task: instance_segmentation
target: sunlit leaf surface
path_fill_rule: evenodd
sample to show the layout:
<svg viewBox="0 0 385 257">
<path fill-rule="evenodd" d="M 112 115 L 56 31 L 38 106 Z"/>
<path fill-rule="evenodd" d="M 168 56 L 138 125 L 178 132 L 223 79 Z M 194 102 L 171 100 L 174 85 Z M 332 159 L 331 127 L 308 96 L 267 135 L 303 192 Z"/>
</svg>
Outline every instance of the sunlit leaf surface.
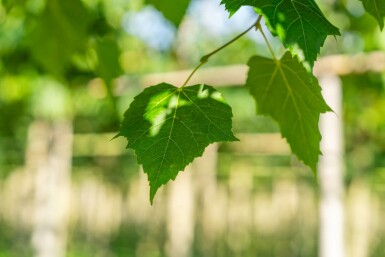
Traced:
<svg viewBox="0 0 385 257">
<path fill-rule="evenodd" d="M 125 114 L 119 135 L 127 138 L 128 142 L 127 148 L 131 148 L 135 150 L 139 164 L 143 164 L 144 173 L 147 173 L 150 184 L 150 201 L 152 202 L 156 192 L 160 186 L 167 183 L 170 179 L 174 180 L 179 172 L 185 168 L 194 158 L 201 156 L 205 148 L 211 143 L 225 141 L 236 141 L 237 139 L 232 132 L 232 110 L 224 101 L 220 93 L 210 86 L 204 85 L 196 85 L 183 88 L 178 88 L 169 84 L 163 83 L 146 89 L 141 94 L 137 95 Z"/>
</svg>

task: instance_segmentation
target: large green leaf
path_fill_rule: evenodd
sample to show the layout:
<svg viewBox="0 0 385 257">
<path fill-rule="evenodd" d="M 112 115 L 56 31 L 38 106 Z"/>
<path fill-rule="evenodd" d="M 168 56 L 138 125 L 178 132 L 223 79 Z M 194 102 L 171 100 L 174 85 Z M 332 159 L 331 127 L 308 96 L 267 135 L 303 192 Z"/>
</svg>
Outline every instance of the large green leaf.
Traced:
<svg viewBox="0 0 385 257">
<path fill-rule="evenodd" d="M 248 74 L 247 85 L 252 95 L 256 100 L 258 108 L 257 109 L 260 114 L 269 115 L 279 123 L 282 135 L 286 138 L 293 152 L 307 165 L 315 172 L 320 152 L 319 145 L 321 138 L 318 126 L 319 118 L 320 114 L 331 110 L 325 102 L 321 94 L 321 89 L 315 77 L 310 77 L 306 70 L 299 62 L 297 58 L 291 56 L 290 52 L 286 52 L 284 56 L 279 60 L 273 60 L 257 56 L 252 57 L 248 64 L 250 68 Z"/>
<path fill-rule="evenodd" d="M 232 110 L 224 101 L 220 93 L 210 86 L 204 85 L 196 85 L 182 88 L 178 88 L 166 83 L 146 88 L 141 94 L 137 95 L 124 116 L 124 118 L 119 135 L 127 138 L 128 142 L 127 148 L 131 148 L 135 150 L 139 164 L 143 164 L 144 173 L 147 173 L 150 184 L 150 199 L 152 203 L 156 192 L 160 186 L 167 183 L 170 179 L 174 180 L 179 172 L 185 168 L 194 158 L 201 156 L 205 148 L 211 143 L 223 141 L 236 141 L 237 139 L 232 132 Z"/>
<path fill-rule="evenodd" d="M 84 50 L 87 39 L 87 28 L 91 20 L 91 16 L 80 0 L 49 0 L 46 4 L 46 8 L 39 18 L 37 23 L 29 34 L 26 39 L 26 43 L 36 61 L 47 71 L 60 76 L 69 64 L 74 53 L 78 51 Z"/>
<path fill-rule="evenodd" d="M 285 47 L 289 48 L 294 54 L 297 54 L 307 62 L 311 68 L 312 68 L 319 52 L 325 40 L 328 35 L 340 35 L 339 29 L 335 27 L 326 19 L 314 0 L 222 0 L 222 2 L 231 13 L 236 11 L 241 5 L 250 5 L 256 7 L 259 12 L 264 16 L 270 31 L 275 35 L 278 35 Z"/>
<path fill-rule="evenodd" d="M 190 2 L 190 0 L 176 0 L 178 1 L 172 0 L 146 0 L 146 3 L 152 5 L 158 9 L 164 16 L 166 18 L 170 21 L 177 27 L 178 27 L 184 16 L 186 12 Z"/>
<path fill-rule="evenodd" d="M 374 17 L 375 17 L 379 24 L 381 29 L 382 30 L 384 26 L 385 8 L 385 1 L 383 0 L 361 0 L 366 11 L 372 15 Z"/>
</svg>

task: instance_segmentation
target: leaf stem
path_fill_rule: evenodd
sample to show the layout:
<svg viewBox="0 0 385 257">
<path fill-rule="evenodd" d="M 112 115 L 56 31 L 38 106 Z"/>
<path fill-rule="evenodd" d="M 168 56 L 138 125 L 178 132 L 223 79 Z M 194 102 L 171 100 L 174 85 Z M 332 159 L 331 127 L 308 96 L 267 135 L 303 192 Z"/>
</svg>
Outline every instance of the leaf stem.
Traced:
<svg viewBox="0 0 385 257">
<path fill-rule="evenodd" d="M 205 64 L 207 62 L 203 62 L 201 61 L 194 69 L 190 74 L 184 83 L 181 88 L 185 87 L 186 86 L 188 82 L 199 68 Z"/>
<path fill-rule="evenodd" d="M 260 14 L 256 22 L 255 23 L 240 34 L 234 38 L 218 48 L 208 54 L 205 55 L 201 57 L 200 62 L 196 67 L 191 73 L 188 77 L 184 83 L 181 87 L 181 88 L 185 87 L 191 78 L 200 67 L 204 65 L 208 61 L 210 57 L 228 46 L 240 38 L 248 32 L 253 28 L 258 28 L 260 27 L 260 23 L 262 16 Z"/>
<path fill-rule="evenodd" d="M 261 33 L 267 46 L 268 46 L 268 48 L 274 60 L 276 61 L 278 60 L 275 55 L 269 42 L 261 26 L 260 25 L 259 23 L 257 28 Z"/>
</svg>

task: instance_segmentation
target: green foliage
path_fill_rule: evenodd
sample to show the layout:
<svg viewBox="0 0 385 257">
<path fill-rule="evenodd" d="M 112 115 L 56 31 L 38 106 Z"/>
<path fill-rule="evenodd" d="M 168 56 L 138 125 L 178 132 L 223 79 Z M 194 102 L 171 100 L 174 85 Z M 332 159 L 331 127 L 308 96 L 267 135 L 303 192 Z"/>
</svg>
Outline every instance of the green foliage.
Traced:
<svg viewBox="0 0 385 257">
<path fill-rule="evenodd" d="M 123 71 L 119 63 L 120 51 L 119 47 L 114 39 L 110 37 L 106 37 L 98 40 L 96 46 L 96 50 L 98 58 L 98 64 L 96 68 L 96 72 L 109 85 L 113 79 L 117 77 L 123 73 Z"/>
<path fill-rule="evenodd" d="M 210 86 L 200 85 L 178 88 L 165 83 L 147 88 L 135 98 L 126 112 L 119 136 L 125 136 L 128 141 L 127 147 L 134 149 L 137 155 L 139 164 L 143 164 L 144 172 L 148 174 L 148 179 L 150 183 L 150 201 L 152 202 L 156 192 L 161 185 L 165 184 L 171 179 L 175 179 L 179 171 L 184 169 L 194 158 L 202 155 L 205 148 L 211 143 L 225 141 L 236 141 L 237 139 L 232 132 L 232 110 L 224 101 L 220 93 Z"/>
<path fill-rule="evenodd" d="M 264 15 L 269 29 L 273 35 L 278 35 L 284 46 L 290 49 L 294 54 L 298 54 L 297 46 L 304 52 L 300 54 L 309 64 L 311 68 L 312 68 L 322 45 L 328 35 L 340 35 L 339 30 L 330 23 L 324 16 L 317 5 L 313 0 L 300 1 L 282 0 L 260 0 L 256 1 L 248 1 L 247 4 L 256 7 L 259 12 Z M 222 2 L 225 4 L 231 13 L 238 8 L 234 8 L 234 1 L 223 0 Z"/>
<path fill-rule="evenodd" d="M 380 26 L 381 30 L 382 30 L 384 26 L 385 8 L 385 1 L 381 0 L 361 0 L 366 11 L 372 15 L 378 22 Z"/>
<path fill-rule="evenodd" d="M 251 6 L 264 17 L 268 28 L 274 36 L 278 36 L 282 43 L 292 53 L 286 52 L 280 60 L 276 59 L 267 39 L 261 30 L 266 43 L 270 49 L 274 60 L 256 56 L 251 58 L 249 62 L 250 67 L 246 84 L 257 103 L 259 113 L 270 116 L 278 122 L 281 130 L 282 136 L 286 138 L 294 154 L 315 172 L 320 152 L 320 144 L 321 136 L 318 126 L 320 114 L 331 110 L 323 99 L 318 81 L 305 67 L 309 67 L 311 71 L 323 45 L 328 35 L 337 36 L 340 32 L 324 15 L 314 0 L 303 0 L 299 1 L 283 0 L 222 0 L 221 4 L 225 5 L 226 10 L 232 15 L 242 6 Z M 180 123 L 177 114 L 186 106 L 180 102 L 182 94 L 185 90 L 180 91 L 167 84 L 161 84 L 156 87 L 154 94 L 166 97 L 163 104 L 154 109 L 155 114 L 150 114 L 156 127 L 149 122 L 147 105 L 153 106 L 151 96 L 143 97 L 150 91 L 145 91 L 137 97 L 126 113 L 120 134 L 128 138 L 128 147 L 134 148 L 138 156 L 138 162 L 142 164 L 150 182 L 151 191 L 150 196 L 151 202 L 159 186 L 176 177 L 177 173 L 196 157 L 201 155 L 204 148 L 210 143 L 216 141 L 230 141 L 236 139 L 230 137 L 222 138 L 212 141 L 208 140 L 202 145 L 193 150 L 191 154 L 184 154 L 187 148 L 186 141 L 193 141 L 187 137 L 182 140 L 171 140 L 172 136 L 195 135 Z M 150 0 L 146 1 L 152 4 L 177 26 L 181 19 L 168 15 L 169 12 L 179 15 L 185 12 L 185 8 L 167 1 L 156 2 Z M 383 25 L 382 3 L 379 7 L 372 8 L 379 2 L 364 2 L 365 8 L 375 16 L 379 22 L 381 29 Z M 252 27 L 228 43 L 201 58 L 201 62 L 193 72 L 188 79 L 214 54 L 230 44 L 249 31 Z M 162 131 L 162 136 L 157 140 L 143 136 L 143 133 L 156 134 Z M 186 119 L 196 121 L 195 112 L 190 111 L 184 114 Z M 138 99 L 143 99 L 140 105 L 141 110 L 135 110 Z M 260 28 L 260 17 L 253 27 Z M 231 122 L 231 115 L 227 115 L 226 121 Z M 228 129 L 231 130 L 231 124 L 227 124 Z M 301 61 L 291 55 L 297 55 Z M 206 122 L 206 134 L 209 126 Z M 172 152 L 172 157 L 165 156 Z M 179 128 L 185 130 L 179 133 Z M 176 13 L 174 8 L 179 8 Z M 209 115 L 210 109 L 205 114 Z M 179 125 L 174 128 L 174 123 Z"/>
<path fill-rule="evenodd" d="M 51 0 L 46 3 L 45 11 L 39 17 L 37 22 L 30 32 L 26 39 L 26 43 L 34 59 L 42 66 L 44 70 L 52 73 L 56 75 L 61 75 L 69 65 L 71 61 L 71 57 L 76 53 L 84 49 L 87 36 L 87 30 L 91 20 L 91 16 L 89 12 L 84 6 L 80 0 L 68 0 L 64 1 L 58 0 Z"/>
<path fill-rule="evenodd" d="M 273 60 L 257 56 L 251 58 L 248 64 L 250 68 L 246 85 L 255 99 L 258 105 L 257 111 L 261 114 L 270 115 L 279 123 L 282 135 L 286 138 L 292 150 L 301 160 L 315 171 L 318 160 L 319 150 L 319 145 L 321 137 L 318 127 L 319 115 L 330 110 L 321 95 L 321 89 L 315 77 L 309 77 L 305 68 L 287 51 L 280 60 Z"/>
<path fill-rule="evenodd" d="M 180 0 L 176 1 L 172 0 L 146 0 L 146 3 L 152 5 L 158 9 L 164 16 L 166 18 L 170 21 L 177 27 L 178 27 L 182 20 L 185 14 L 190 2 L 190 0 Z"/>
<path fill-rule="evenodd" d="M 243 6 L 254 6 L 257 4 L 257 0 L 222 0 L 220 4 L 224 4 L 226 9 L 229 13 L 231 16 Z"/>
</svg>

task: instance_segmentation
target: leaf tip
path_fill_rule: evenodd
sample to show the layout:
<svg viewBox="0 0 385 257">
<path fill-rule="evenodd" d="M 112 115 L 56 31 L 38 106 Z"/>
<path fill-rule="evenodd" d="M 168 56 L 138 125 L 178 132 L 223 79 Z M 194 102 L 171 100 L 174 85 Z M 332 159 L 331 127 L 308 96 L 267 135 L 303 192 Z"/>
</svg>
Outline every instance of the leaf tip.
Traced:
<svg viewBox="0 0 385 257">
<path fill-rule="evenodd" d="M 150 204 L 153 205 L 154 196 L 151 196 L 150 194 Z"/>
<path fill-rule="evenodd" d="M 317 172 L 318 174 L 317 169 L 317 162 L 315 163 L 313 163 L 308 166 L 310 167 L 315 179 L 316 179 L 317 182 Z"/>
<path fill-rule="evenodd" d="M 160 185 L 155 184 L 155 185 L 150 183 L 150 204 L 153 205 L 155 196 L 158 189 L 159 189 Z"/>
<path fill-rule="evenodd" d="M 383 31 L 384 27 L 384 22 L 381 22 L 379 23 L 380 31 Z"/>
</svg>

